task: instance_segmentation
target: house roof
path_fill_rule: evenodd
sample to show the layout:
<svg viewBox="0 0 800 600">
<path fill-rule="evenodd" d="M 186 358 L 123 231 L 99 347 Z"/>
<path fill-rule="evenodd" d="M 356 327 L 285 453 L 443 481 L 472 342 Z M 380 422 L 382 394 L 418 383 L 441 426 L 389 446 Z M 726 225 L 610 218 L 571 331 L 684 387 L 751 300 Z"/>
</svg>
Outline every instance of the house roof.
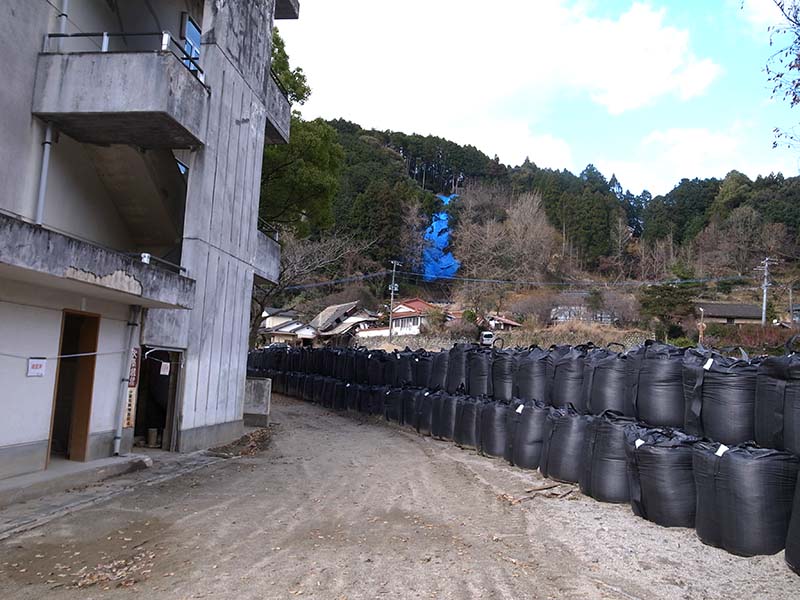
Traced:
<svg viewBox="0 0 800 600">
<path fill-rule="evenodd" d="M 704 309 L 704 316 L 714 318 L 736 318 L 757 319 L 761 319 L 761 307 L 757 305 L 744 304 L 738 303 L 696 303 L 695 308 L 699 311 L 700 307 Z"/>
<path fill-rule="evenodd" d="M 284 316 L 293 318 L 298 316 L 297 311 L 290 309 L 286 309 L 275 307 L 266 307 L 262 313 L 262 317 L 280 316 Z"/>
<path fill-rule="evenodd" d="M 359 325 L 359 324 L 373 322 L 377 320 L 376 318 L 367 316 L 352 316 L 354 317 L 349 317 L 332 329 L 327 330 L 323 332 L 320 332 L 320 336 L 325 337 L 340 335 L 347 333 L 351 330 Z"/>
<path fill-rule="evenodd" d="M 309 324 L 320 332 L 327 330 L 337 325 L 337 321 L 341 321 L 347 314 L 358 306 L 358 301 L 329 306 L 322 310 Z"/>
<path fill-rule="evenodd" d="M 511 319 L 498 315 L 490 314 L 492 315 L 487 315 L 487 318 L 512 326 L 522 327 L 522 324 Z"/>
<path fill-rule="evenodd" d="M 258 331 L 262 333 L 273 333 L 285 335 L 296 335 L 300 333 L 305 329 L 310 330 L 309 333 L 315 332 L 314 328 L 299 321 L 294 320 L 292 321 L 286 322 L 276 326 L 268 328 L 262 328 Z"/>
<path fill-rule="evenodd" d="M 435 306 L 419 298 L 413 298 L 401 301 L 396 304 L 394 308 L 394 312 L 398 312 L 398 308 L 403 307 L 409 308 L 412 312 L 403 312 L 402 314 L 409 316 L 420 315 L 424 314 L 436 308 Z"/>
</svg>

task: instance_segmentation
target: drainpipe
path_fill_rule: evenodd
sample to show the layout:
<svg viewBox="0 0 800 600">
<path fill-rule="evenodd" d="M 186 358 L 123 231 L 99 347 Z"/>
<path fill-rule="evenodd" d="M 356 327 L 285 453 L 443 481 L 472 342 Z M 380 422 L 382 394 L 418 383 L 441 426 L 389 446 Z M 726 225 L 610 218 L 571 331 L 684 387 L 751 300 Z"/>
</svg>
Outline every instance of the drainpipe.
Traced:
<svg viewBox="0 0 800 600">
<path fill-rule="evenodd" d="M 141 311 L 141 306 L 131 305 L 129 320 L 127 324 L 127 342 L 121 363 L 121 377 L 117 411 L 117 424 L 114 438 L 113 455 L 118 456 L 120 451 L 124 422 L 128 398 L 128 387 L 131 365 L 131 359 L 132 351 L 136 341 L 135 334 L 138 327 Z"/>
<path fill-rule="evenodd" d="M 68 17 L 69 4 L 69 0 L 62 0 L 60 14 L 58 15 L 59 27 L 59 33 L 64 35 L 67 31 Z M 59 37 L 57 43 L 57 51 L 60 52 L 62 51 L 62 46 L 63 38 Z"/>
<path fill-rule="evenodd" d="M 47 123 L 43 144 L 43 152 L 36 208 L 35 224 L 41 226 L 43 222 L 47 185 L 51 148 L 53 141 L 54 128 L 52 123 Z"/>
</svg>

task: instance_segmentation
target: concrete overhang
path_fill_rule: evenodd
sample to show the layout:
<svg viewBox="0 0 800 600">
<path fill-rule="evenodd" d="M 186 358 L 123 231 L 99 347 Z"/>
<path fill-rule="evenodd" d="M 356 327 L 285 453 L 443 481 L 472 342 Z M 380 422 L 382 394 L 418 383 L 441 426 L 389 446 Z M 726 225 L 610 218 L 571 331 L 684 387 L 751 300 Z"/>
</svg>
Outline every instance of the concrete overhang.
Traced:
<svg viewBox="0 0 800 600">
<path fill-rule="evenodd" d="M 39 54 L 32 111 L 37 117 L 50 122 L 78 141 L 97 144 L 126 144 L 149 148 L 194 148 L 204 144 L 209 91 L 170 51 L 44 54 Z"/>
<path fill-rule="evenodd" d="M 267 144 L 284 144 L 289 142 L 290 135 L 291 115 L 291 105 L 285 94 L 276 81 L 274 75 L 268 78 L 266 107 L 267 113 L 265 138 Z"/>
<path fill-rule="evenodd" d="M 299 0 L 276 0 L 275 5 L 275 19 L 298 19 L 300 7 Z"/>
<path fill-rule="evenodd" d="M 280 244 L 260 231 L 257 231 L 256 253 L 253 259 L 252 264 L 255 276 L 273 283 L 277 283 L 280 271 L 280 255 L 281 251 Z"/>
<path fill-rule="evenodd" d="M 139 305 L 150 308 L 193 308 L 195 285 L 194 280 L 156 266 L 145 264 L 129 256 L 110 250 L 0 214 L 0 275 L 11 279 L 122 303 Z"/>
</svg>

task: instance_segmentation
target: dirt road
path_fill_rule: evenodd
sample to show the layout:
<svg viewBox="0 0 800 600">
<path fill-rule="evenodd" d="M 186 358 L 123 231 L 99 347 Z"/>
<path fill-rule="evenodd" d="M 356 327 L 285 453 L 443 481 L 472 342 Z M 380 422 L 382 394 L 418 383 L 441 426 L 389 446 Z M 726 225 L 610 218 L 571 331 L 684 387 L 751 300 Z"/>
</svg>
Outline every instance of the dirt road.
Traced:
<svg viewBox="0 0 800 600">
<path fill-rule="evenodd" d="M 691 530 L 668 530 L 634 517 L 628 507 L 596 503 L 565 486 L 533 493 L 524 492 L 551 483 L 532 473 L 387 425 L 340 415 L 293 400 L 273 404 L 273 419 L 279 422 L 271 447 L 258 456 L 227 461 L 152 488 L 143 489 L 56 520 L 50 525 L 0 543 L 0 594 L 5 600 L 29 598 L 316 598 L 329 599 L 384 598 L 498 599 L 561 598 L 683 599 L 746 598 L 795 599 L 800 597 L 800 579 L 789 571 L 780 555 L 745 559 L 702 545 Z"/>
</svg>

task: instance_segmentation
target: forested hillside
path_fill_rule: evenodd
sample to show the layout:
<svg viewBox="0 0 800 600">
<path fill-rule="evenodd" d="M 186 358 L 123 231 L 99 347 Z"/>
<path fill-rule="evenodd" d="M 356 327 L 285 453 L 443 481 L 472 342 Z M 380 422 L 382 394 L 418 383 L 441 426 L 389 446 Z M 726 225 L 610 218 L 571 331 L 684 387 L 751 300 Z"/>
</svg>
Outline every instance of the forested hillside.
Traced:
<svg viewBox="0 0 800 600">
<path fill-rule="evenodd" d="M 520 319 L 547 313 L 557 300 L 511 299 L 515 290 L 574 284 L 590 294 L 596 307 L 610 309 L 622 321 L 644 323 L 648 318 L 677 323 L 690 312 L 690 299 L 706 293 L 702 287 L 652 297 L 612 290 L 615 285 L 636 289 L 641 283 L 680 280 L 723 280 L 710 291 L 715 299 L 726 298 L 737 282 L 743 288 L 742 300 L 755 301 L 753 270 L 766 254 L 782 260 L 773 272 L 781 284 L 790 285 L 796 279 L 800 220 L 800 178 L 771 173 L 753 179 L 733 170 L 721 179 L 682 179 L 665 195 L 653 197 L 647 190 L 630 190 L 612 173 L 603 173 L 589 163 L 580 173 L 537 167 L 535 155 L 518 166 L 505 165 L 476 148 L 429 135 L 368 129 L 347 120 L 305 120 L 299 110 L 293 114 L 290 144 L 265 147 L 260 221 L 265 231 L 279 230 L 284 249 L 281 283 L 258 289 L 254 303 L 254 326 L 261 306 L 279 304 L 303 307 L 309 313 L 328 302 L 360 298 L 379 308 L 386 291 L 384 273 L 393 259 L 403 261 L 403 292 L 459 301 L 479 311 L 512 306 Z M 408 273 L 421 273 L 426 230 L 434 213 L 449 212 L 451 250 L 461 266 L 455 278 L 433 287 Z M 274 66 L 298 109 L 312 92 L 301 69 L 291 68 L 281 38 L 276 34 Z M 438 195 L 458 195 L 445 208 Z"/>
</svg>

